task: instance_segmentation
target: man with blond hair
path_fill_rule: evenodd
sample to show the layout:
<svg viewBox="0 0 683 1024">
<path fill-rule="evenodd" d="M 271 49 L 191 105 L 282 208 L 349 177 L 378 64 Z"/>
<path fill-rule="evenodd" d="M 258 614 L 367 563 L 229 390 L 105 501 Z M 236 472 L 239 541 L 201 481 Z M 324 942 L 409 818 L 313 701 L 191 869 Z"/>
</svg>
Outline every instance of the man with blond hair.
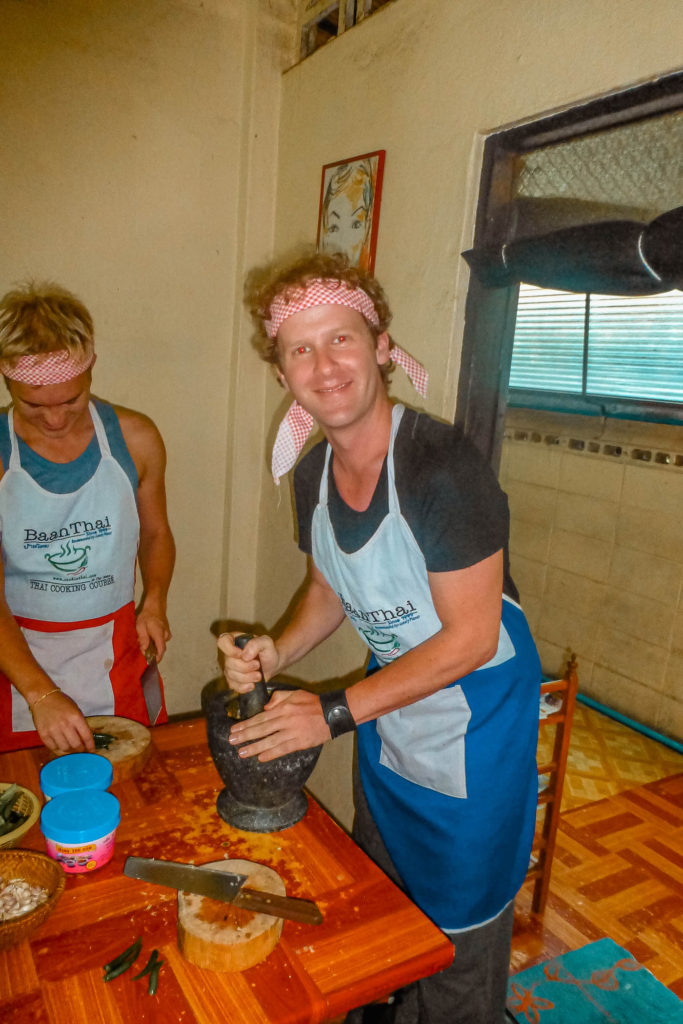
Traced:
<svg viewBox="0 0 683 1024">
<path fill-rule="evenodd" d="M 325 437 L 299 461 L 294 476 L 299 545 L 309 558 L 309 578 L 288 621 L 277 637 L 255 636 L 239 649 L 233 633 L 219 637 L 228 683 L 238 692 L 248 692 L 263 673 L 267 681 L 298 661 L 348 619 L 371 653 L 367 676 L 346 689 L 319 694 L 304 690 L 274 691 L 263 713 L 233 725 L 229 735 L 241 755 L 267 761 L 356 730 L 358 758 L 354 781 L 354 839 L 455 943 L 453 966 L 402 991 L 384 1017 L 400 1024 L 504 1024 L 514 896 L 527 874 L 537 799 L 536 747 L 541 666 L 507 566 L 508 504 L 489 466 L 456 427 L 390 400 L 385 382 L 390 362 L 401 366 L 424 396 L 427 372 L 388 336 L 391 313 L 378 281 L 339 256 L 319 254 L 252 276 L 247 295 L 261 352 L 294 400 L 277 435 L 272 466 L 276 479 L 293 466 L 315 422 Z M 349 1024 L 376 1017 L 377 1007 L 350 1013 Z"/>
<path fill-rule="evenodd" d="M 91 396 L 91 377 L 95 360 L 93 320 L 79 298 L 58 285 L 30 283 L 7 293 L 0 301 L 0 368 L 12 402 L 0 416 L 0 751 L 44 744 L 53 751 L 93 751 L 93 737 L 85 715 L 119 715 L 150 724 L 140 680 L 152 651 L 160 659 L 171 636 L 166 615 L 166 601 L 176 552 L 167 516 L 164 478 L 166 456 L 161 434 L 149 417 Z M 137 611 L 134 601 L 136 563 L 141 573 L 142 595 Z M 162 694 L 158 721 L 166 716 Z"/>
</svg>

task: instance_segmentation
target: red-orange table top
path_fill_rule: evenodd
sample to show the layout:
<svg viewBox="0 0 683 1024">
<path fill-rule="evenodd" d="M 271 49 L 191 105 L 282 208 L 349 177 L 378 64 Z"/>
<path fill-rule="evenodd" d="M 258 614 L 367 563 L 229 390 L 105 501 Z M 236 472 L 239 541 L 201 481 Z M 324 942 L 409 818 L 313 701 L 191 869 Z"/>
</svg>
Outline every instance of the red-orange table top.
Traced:
<svg viewBox="0 0 683 1024">
<path fill-rule="evenodd" d="M 444 935 L 396 888 L 311 797 L 305 818 L 280 833 L 260 834 L 233 829 L 220 818 L 214 805 L 222 784 L 208 751 L 204 718 L 194 718 L 152 729 L 154 753 L 140 775 L 112 787 L 122 806 L 113 861 L 89 875 L 67 875 L 65 891 L 52 915 L 28 940 L 0 954 L 0 1020 L 5 1024 L 192 1024 L 314 1024 L 337 1017 L 353 1007 L 381 998 L 409 982 L 440 970 L 452 960 L 453 948 Z M 217 973 L 196 968 L 181 956 L 176 942 L 177 892 L 123 876 L 123 863 L 129 854 L 203 864 L 221 857 L 250 859 L 273 867 L 284 880 L 288 894 L 317 901 L 325 920 L 319 927 L 285 921 L 281 939 L 273 953 L 262 963 L 243 973 Z M 102 966 L 139 936 L 144 946 L 135 970 L 140 970 L 155 947 L 164 961 L 156 995 L 149 996 L 145 979 L 132 981 L 133 970 L 105 984 Z M 39 772 L 48 754 L 43 748 L 0 754 L 0 781 L 17 781 L 40 795 Z M 21 840 L 21 847 L 46 850 L 38 824 Z"/>
</svg>

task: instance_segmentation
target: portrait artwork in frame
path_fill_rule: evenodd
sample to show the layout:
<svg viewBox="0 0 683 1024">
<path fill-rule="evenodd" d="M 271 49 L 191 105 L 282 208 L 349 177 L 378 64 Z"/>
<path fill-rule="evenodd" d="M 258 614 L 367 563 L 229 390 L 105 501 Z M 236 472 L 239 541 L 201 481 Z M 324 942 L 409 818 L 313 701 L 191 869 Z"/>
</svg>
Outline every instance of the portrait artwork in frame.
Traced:
<svg viewBox="0 0 683 1024">
<path fill-rule="evenodd" d="M 344 252 L 352 264 L 373 273 L 374 268 L 385 157 L 385 150 L 380 150 L 322 166 L 317 245 L 319 251 Z"/>
</svg>

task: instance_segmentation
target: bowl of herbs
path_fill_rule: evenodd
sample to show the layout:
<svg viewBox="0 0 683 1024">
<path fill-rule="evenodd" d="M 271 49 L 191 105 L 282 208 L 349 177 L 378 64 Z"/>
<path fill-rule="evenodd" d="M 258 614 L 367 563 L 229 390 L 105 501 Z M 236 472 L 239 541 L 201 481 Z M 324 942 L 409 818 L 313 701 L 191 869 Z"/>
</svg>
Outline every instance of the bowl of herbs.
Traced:
<svg viewBox="0 0 683 1024">
<path fill-rule="evenodd" d="M 15 782 L 0 782 L 0 849 L 7 849 L 15 846 L 22 837 L 35 823 L 40 816 L 41 804 L 37 796 L 30 790 Z"/>
</svg>

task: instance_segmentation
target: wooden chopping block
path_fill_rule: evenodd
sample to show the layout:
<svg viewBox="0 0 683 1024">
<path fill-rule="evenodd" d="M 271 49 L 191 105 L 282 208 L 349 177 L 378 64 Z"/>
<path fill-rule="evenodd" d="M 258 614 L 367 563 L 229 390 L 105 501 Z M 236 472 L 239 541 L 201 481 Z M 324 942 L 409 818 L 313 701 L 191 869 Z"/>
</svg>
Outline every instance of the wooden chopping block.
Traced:
<svg viewBox="0 0 683 1024">
<path fill-rule="evenodd" d="M 283 925 L 283 919 L 245 910 L 228 903 L 185 892 L 178 892 L 178 943 L 181 954 L 197 967 L 220 972 L 233 972 L 244 971 L 266 959 L 278 943 Z M 286 896 L 285 885 L 277 872 L 267 866 L 240 859 L 228 859 L 201 865 L 214 869 L 246 875 L 248 887 Z"/>
<path fill-rule="evenodd" d="M 112 765 L 114 784 L 137 776 L 145 765 L 152 753 L 151 735 L 149 730 L 140 723 L 120 716 L 87 716 L 86 720 L 92 732 L 111 734 L 115 738 L 108 748 L 97 749 L 96 753 L 108 759 Z M 53 756 L 62 756 L 65 751 L 56 751 Z"/>
</svg>

